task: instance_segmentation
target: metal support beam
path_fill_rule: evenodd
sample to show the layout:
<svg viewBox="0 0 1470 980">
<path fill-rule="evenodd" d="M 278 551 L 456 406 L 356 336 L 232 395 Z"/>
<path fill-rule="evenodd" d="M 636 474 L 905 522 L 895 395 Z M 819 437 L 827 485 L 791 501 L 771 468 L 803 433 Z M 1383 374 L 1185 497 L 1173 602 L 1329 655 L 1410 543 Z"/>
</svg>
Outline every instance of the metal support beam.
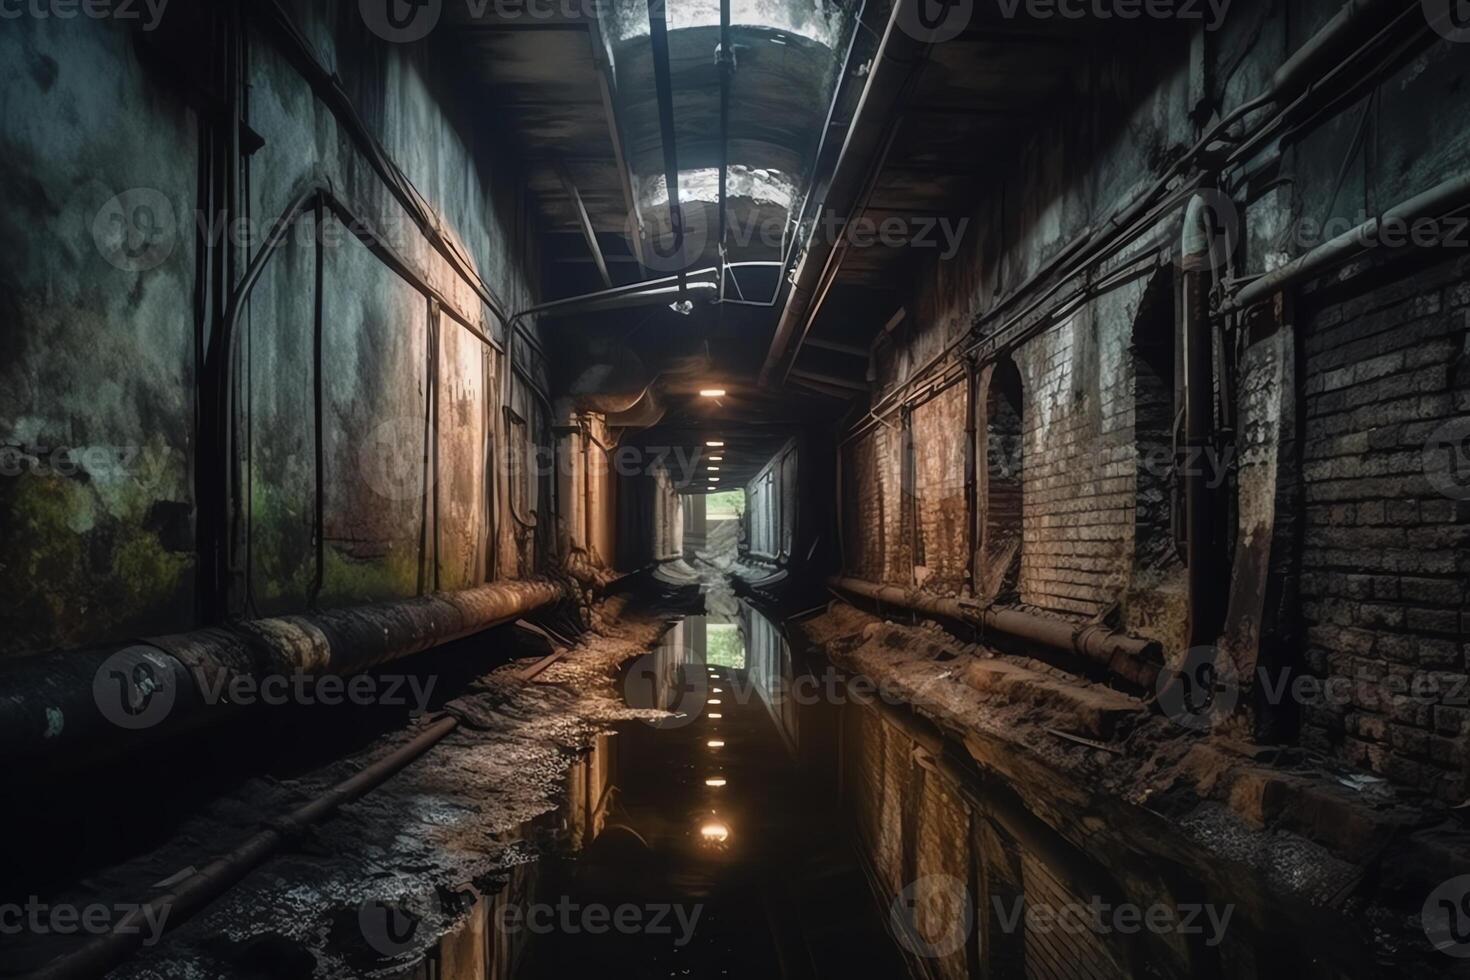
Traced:
<svg viewBox="0 0 1470 980">
<path fill-rule="evenodd" d="M 563 163 L 558 161 L 556 165 L 556 171 L 569 197 L 579 226 L 604 285 L 609 288 L 614 285 L 609 273 L 607 265 L 587 211 L 581 196 L 569 171 Z"/>
<path fill-rule="evenodd" d="M 665 0 L 648 0 L 650 27 L 650 44 L 652 53 L 669 212 L 675 256 L 679 255 L 684 245 L 683 213 L 679 197 L 679 174 Z M 678 275 L 681 292 L 685 284 L 682 268 Z"/>
</svg>

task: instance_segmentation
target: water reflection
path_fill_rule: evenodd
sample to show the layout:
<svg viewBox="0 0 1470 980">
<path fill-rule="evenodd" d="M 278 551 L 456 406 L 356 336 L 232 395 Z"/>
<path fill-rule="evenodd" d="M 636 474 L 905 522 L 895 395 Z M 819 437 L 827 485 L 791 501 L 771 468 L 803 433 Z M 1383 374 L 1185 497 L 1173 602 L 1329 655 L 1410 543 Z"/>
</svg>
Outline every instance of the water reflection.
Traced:
<svg viewBox="0 0 1470 980">
<path fill-rule="evenodd" d="M 961 978 L 1266 977 L 1286 972 L 1304 977 L 1355 977 L 1371 963 L 1358 940 L 1330 915 L 1272 904 L 1255 880 L 1223 866 L 1202 882 L 1166 824 L 1142 810 L 1107 812 L 1067 786 L 1042 801 L 976 769 L 967 753 L 911 714 L 870 699 L 831 696 L 842 691 L 793 655 L 778 628 L 747 606 L 727 618 L 691 617 L 675 627 L 652 657 L 629 666 L 625 686 L 630 704 L 675 712 L 656 723 L 622 723 L 573 768 L 561 855 L 539 862 L 534 901 L 588 908 L 662 909 L 688 929 L 653 930 L 653 913 L 625 917 L 630 926 L 593 932 L 575 925 L 530 936 L 518 976 L 778 976 L 800 963 L 804 975 Z"/>
<path fill-rule="evenodd" d="M 677 714 L 658 723 L 626 722 L 573 770 L 577 792 L 562 854 L 542 861 L 536 901 L 583 907 L 669 907 L 668 921 L 696 922 L 690 933 L 615 928 L 596 934 L 574 930 L 531 936 L 519 977 L 620 976 L 772 977 L 784 974 L 792 963 L 822 964 L 818 975 L 858 975 L 864 965 L 879 967 L 878 976 L 901 976 L 903 963 L 886 934 L 880 906 L 870 899 L 860 862 L 838 834 L 831 790 L 818 784 L 791 750 L 791 735 L 772 725 L 772 706 L 781 699 L 766 687 L 790 667 L 774 628 L 757 630 L 752 612 L 730 617 L 690 617 L 673 628 L 654 655 L 629 666 L 623 688 L 632 707 L 659 707 Z M 584 768 L 609 777 L 601 808 L 586 802 L 597 789 Z"/>
</svg>

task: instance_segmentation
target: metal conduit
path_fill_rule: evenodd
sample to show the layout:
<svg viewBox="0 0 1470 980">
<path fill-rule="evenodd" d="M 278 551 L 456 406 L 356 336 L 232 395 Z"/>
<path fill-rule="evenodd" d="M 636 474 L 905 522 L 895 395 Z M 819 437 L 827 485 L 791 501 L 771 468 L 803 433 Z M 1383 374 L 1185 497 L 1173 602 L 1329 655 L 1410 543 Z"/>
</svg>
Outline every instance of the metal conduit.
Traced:
<svg viewBox="0 0 1470 980">
<path fill-rule="evenodd" d="M 256 620 L 139 641 L 120 650 L 67 651 L 20 658 L 0 668 L 0 757 L 10 761 L 76 755 L 94 759 L 99 752 L 118 751 L 219 719 L 226 711 L 209 693 L 222 691 L 235 677 L 258 681 L 277 676 L 351 674 L 435 647 L 519 617 L 565 597 L 565 586 L 545 579 L 530 579 L 352 607 Z M 143 689 L 151 693 L 132 711 L 141 719 L 153 697 L 168 700 L 158 722 L 131 732 L 117 723 L 118 711 L 103 712 L 106 702 Z"/>
<path fill-rule="evenodd" d="M 30 975 L 32 980 L 74 980 L 102 975 L 118 965 L 141 946 L 149 931 L 142 927 L 148 922 L 166 920 L 169 928 L 176 928 L 230 889 L 282 847 L 342 807 L 364 796 L 415 761 L 459 727 L 459 719 L 451 715 L 439 718 L 405 744 L 282 817 L 273 820 L 228 853 L 183 880 L 168 893 L 136 906 L 106 933 L 91 940 L 75 952 L 57 959 Z M 516 673 L 517 680 L 527 683 L 566 653 L 562 649 Z"/>
<path fill-rule="evenodd" d="M 1162 646 L 1156 641 L 1133 637 L 1118 631 L 1094 624 L 1068 622 L 1010 608 L 983 606 L 971 600 L 937 596 L 922 591 L 880 584 L 849 577 L 834 577 L 828 581 L 831 587 L 842 592 L 960 622 L 970 623 L 1021 641 L 1038 644 L 1053 651 L 1081 656 L 1107 669 L 1115 675 L 1141 687 L 1152 689 L 1162 665 Z"/>
</svg>

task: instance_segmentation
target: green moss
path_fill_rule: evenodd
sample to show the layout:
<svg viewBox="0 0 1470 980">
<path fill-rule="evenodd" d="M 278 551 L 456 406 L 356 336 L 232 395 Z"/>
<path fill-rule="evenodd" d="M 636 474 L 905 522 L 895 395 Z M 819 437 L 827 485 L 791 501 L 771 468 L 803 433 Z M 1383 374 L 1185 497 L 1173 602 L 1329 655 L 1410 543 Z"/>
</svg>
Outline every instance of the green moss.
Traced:
<svg viewBox="0 0 1470 980">
<path fill-rule="evenodd" d="M 365 560 L 345 554 L 330 544 L 326 552 L 326 571 L 322 602 L 328 605 L 344 605 L 412 596 L 417 593 L 419 572 L 417 546 L 396 542 L 384 556 Z"/>
</svg>

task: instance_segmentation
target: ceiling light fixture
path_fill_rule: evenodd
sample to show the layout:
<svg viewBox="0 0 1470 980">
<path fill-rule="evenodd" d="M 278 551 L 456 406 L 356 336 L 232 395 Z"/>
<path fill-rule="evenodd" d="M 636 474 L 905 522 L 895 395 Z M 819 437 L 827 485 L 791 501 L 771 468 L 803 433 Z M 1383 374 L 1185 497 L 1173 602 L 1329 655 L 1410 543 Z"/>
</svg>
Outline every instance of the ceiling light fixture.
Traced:
<svg viewBox="0 0 1470 980">
<path fill-rule="evenodd" d="M 705 445 L 714 448 L 723 447 L 725 443 L 719 440 L 708 440 Z"/>
<path fill-rule="evenodd" d="M 700 397 L 707 398 L 721 398 L 726 396 L 726 389 L 720 388 L 706 388 L 699 391 Z"/>
</svg>

